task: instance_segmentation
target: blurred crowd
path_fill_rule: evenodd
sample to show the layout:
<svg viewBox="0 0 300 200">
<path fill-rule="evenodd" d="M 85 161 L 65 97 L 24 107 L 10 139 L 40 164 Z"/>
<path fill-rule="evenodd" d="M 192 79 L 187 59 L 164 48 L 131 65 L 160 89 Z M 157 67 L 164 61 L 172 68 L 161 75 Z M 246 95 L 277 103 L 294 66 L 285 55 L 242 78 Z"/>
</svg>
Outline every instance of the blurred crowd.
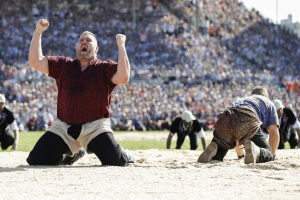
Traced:
<svg viewBox="0 0 300 200">
<path fill-rule="evenodd" d="M 37 19 L 46 17 L 50 23 L 50 27 L 43 35 L 42 43 L 45 55 L 61 55 L 76 57 L 75 47 L 80 34 L 86 29 L 94 33 L 98 39 L 100 59 L 117 60 L 117 48 L 114 35 L 121 32 L 127 36 L 126 48 L 132 68 L 130 84 L 116 87 L 112 100 L 111 109 L 112 127 L 116 130 L 159 130 L 168 129 L 172 120 L 186 109 L 191 110 L 198 119 L 206 123 L 211 128 L 217 114 L 222 111 L 236 98 L 248 95 L 255 85 L 263 85 L 268 88 L 271 99 L 279 98 L 288 106 L 292 107 L 295 112 L 300 114 L 299 88 L 300 72 L 299 39 L 292 33 L 262 17 L 257 10 L 247 10 L 245 6 L 237 0 L 205 0 L 193 1 L 187 0 L 157 1 L 153 0 L 123 1 L 112 0 L 98 1 L 94 0 L 48 1 L 49 5 L 43 0 L 35 1 L 31 0 L 27 1 L 16 0 L 14 1 L 0 1 L 0 12 L 2 12 L 0 27 L 3 32 L 0 38 L 0 92 L 6 95 L 9 107 L 14 113 L 20 127 L 24 130 L 44 130 L 55 121 L 57 89 L 53 80 L 29 67 L 27 57 L 31 38 Z"/>
</svg>

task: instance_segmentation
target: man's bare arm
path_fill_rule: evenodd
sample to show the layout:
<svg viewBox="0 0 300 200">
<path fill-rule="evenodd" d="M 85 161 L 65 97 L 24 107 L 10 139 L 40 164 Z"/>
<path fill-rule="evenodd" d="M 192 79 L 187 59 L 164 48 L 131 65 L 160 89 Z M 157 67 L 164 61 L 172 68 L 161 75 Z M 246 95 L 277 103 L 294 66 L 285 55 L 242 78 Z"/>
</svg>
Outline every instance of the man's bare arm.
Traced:
<svg viewBox="0 0 300 200">
<path fill-rule="evenodd" d="M 279 135 L 278 126 L 276 125 L 270 125 L 267 130 L 269 134 L 269 143 L 271 150 L 274 156 L 275 155 L 276 155 L 277 150 L 279 143 Z"/>
<path fill-rule="evenodd" d="M 33 34 L 32 40 L 30 46 L 28 58 L 30 67 L 31 67 L 45 74 L 48 74 L 49 72 L 48 66 L 48 62 L 47 58 L 43 55 L 42 51 L 41 42 L 42 33 L 49 27 L 49 22 L 45 19 L 40 19 L 36 24 L 36 28 Z"/>
<path fill-rule="evenodd" d="M 169 133 L 167 140 L 166 147 L 168 149 L 170 149 L 171 143 L 171 142 L 173 135 L 172 133 Z"/>
<path fill-rule="evenodd" d="M 130 76 L 130 65 L 126 50 L 125 46 L 126 36 L 121 34 L 117 34 L 116 37 L 118 48 L 118 66 L 117 71 L 113 77 L 112 78 L 112 82 L 115 84 L 124 84 L 128 83 Z"/>
</svg>

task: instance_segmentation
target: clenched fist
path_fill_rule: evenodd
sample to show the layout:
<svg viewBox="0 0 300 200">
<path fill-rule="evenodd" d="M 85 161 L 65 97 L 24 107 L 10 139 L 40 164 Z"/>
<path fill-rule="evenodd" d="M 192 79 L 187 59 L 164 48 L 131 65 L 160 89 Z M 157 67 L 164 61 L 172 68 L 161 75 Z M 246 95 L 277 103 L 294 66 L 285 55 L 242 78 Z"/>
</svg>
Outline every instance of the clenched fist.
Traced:
<svg viewBox="0 0 300 200">
<path fill-rule="evenodd" d="M 47 19 L 39 19 L 37 23 L 36 24 L 36 31 L 38 31 L 40 33 L 44 32 L 49 26 L 49 23 Z"/>
<path fill-rule="evenodd" d="M 117 34 L 116 37 L 118 47 L 119 46 L 125 46 L 126 36 L 122 34 Z"/>
</svg>

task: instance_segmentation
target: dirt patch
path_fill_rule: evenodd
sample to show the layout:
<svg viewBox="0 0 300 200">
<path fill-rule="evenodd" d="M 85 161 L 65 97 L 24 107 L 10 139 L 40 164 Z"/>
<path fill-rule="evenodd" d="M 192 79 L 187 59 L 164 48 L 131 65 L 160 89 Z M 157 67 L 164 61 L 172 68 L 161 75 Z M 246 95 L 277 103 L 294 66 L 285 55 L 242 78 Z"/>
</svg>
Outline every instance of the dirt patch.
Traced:
<svg viewBox="0 0 300 200">
<path fill-rule="evenodd" d="M 136 150 L 131 152 L 137 162 L 127 167 L 112 167 L 102 166 L 96 155 L 90 154 L 86 155 L 72 166 L 58 166 L 54 167 L 36 166 L 28 166 L 25 160 L 28 154 L 24 152 L 0 152 L 0 199 L 99 199 L 117 200 L 122 199 L 173 199 L 217 199 L 300 199 L 300 150 L 282 150 L 278 152 L 276 161 L 262 164 L 253 164 L 245 165 L 242 160 L 237 160 L 234 151 L 229 151 L 224 162 L 201 164 L 195 162 L 202 151 L 178 150 L 165 150 L 152 149 L 148 150 Z"/>
</svg>

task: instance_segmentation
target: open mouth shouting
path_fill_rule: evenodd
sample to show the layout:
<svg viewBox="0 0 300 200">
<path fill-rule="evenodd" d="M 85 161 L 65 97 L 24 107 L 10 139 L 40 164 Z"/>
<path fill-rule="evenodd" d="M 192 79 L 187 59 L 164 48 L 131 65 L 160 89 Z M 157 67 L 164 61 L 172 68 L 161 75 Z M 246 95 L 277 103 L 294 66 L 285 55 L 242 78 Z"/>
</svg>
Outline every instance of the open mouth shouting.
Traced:
<svg viewBox="0 0 300 200">
<path fill-rule="evenodd" d="M 88 47 L 86 45 L 82 45 L 81 48 L 81 52 L 87 52 L 88 51 Z"/>
<path fill-rule="evenodd" d="M 86 58 L 90 56 L 91 52 L 88 47 L 88 45 L 85 44 L 81 45 L 78 49 L 78 53 L 77 51 L 78 56 L 83 57 L 81 58 Z"/>
</svg>

